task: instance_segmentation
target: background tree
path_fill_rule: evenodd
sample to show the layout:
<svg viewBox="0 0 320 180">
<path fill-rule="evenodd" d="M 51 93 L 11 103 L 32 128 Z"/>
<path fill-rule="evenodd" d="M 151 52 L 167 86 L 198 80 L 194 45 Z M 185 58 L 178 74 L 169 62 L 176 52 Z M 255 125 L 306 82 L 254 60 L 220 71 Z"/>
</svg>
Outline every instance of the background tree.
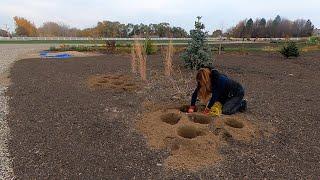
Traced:
<svg viewBox="0 0 320 180">
<path fill-rule="evenodd" d="M 15 29 L 15 34 L 19 36 L 37 36 L 37 29 L 34 24 L 29 21 L 26 19 L 22 17 L 19 17 L 15 16 L 14 19 L 16 28 Z"/>
<path fill-rule="evenodd" d="M 266 37 L 266 26 L 267 22 L 265 18 L 261 18 L 261 20 L 258 19 L 257 35 L 253 37 Z"/>
<path fill-rule="evenodd" d="M 38 35 L 44 37 L 74 37 L 89 36 L 87 37 L 91 36 L 87 34 L 85 35 L 84 35 L 88 30 L 89 29 L 82 30 L 75 28 L 68 28 L 70 27 L 66 25 L 61 23 L 59 24 L 55 22 L 44 22 L 42 26 L 38 28 Z"/>
<path fill-rule="evenodd" d="M 271 31 L 272 37 L 280 37 L 278 36 L 279 34 L 278 26 L 279 26 L 281 22 L 281 18 L 278 14 L 275 19 L 273 21 L 271 27 Z"/>
<path fill-rule="evenodd" d="M 172 37 L 179 38 L 183 38 L 188 37 L 188 34 L 183 28 L 179 27 L 172 27 L 171 30 Z"/>
<path fill-rule="evenodd" d="M 213 67 L 212 53 L 211 49 L 207 43 L 206 40 L 207 36 L 208 38 L 208 34 L 205 30 L 204 32 L 205 27 L 203 23 L 200 21 L 202 17 L 197 17 L 197 21 L 195 23 L 195 29 L 191 30 L 190 33 L 191 39 L 186 50 L 181 56 L 185 63 L 185 67 L 192 69 L 198 69 L 202 67 L 209 66 Z"/>
<path fill-rule="evenodd" d="M 222 36 L 223 32 L 222 34 L 222 30 L 218 29 L 219 30 L 215 30 L 212 34 L 212 37 L 216 38 Z"/>
<path fill-rule="evenodd" d="M 312 36 L 314 30 L 314 26 L 311 21 L 312 20 L 308 19 L 304 26 L 303 31 L 304 34 L 301 36 Z"/>
<path fill-rule="evenodd" d="M 246 23 L 245 30 L 246 36 L 247 38 L 251 38 L 252 37 L 253 27 L 253 20 L 250 18 Z"/>
<path fill-rule="evenodd" d="M 230 32 L 231 36 L 240 38 L 244 38 L 245 36 L 245 31 L 246 23 L 245 25 L 246 20 L 242 20 L 244 21 L 240 21 L 235 27 L 230 29 Z"/>
<path fill-rule="evenodd" d="M 38 29 L 38 33 L 40 36 L 57 37 L 62 36 L 66 36 L 68 28 L 58 24 L 59 23 L 51 22 L 46 22 L 39 28 Z"/>
</svg>

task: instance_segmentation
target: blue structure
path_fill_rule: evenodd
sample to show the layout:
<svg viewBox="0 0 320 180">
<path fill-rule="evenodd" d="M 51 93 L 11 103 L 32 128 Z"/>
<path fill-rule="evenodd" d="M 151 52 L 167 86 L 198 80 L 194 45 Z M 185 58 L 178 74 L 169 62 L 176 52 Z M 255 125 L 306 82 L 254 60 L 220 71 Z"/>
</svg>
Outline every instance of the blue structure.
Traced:
<svg viewBox="0 0 320 180">
<path fill-rule="evenodd" d="M 43 58 L 51 58 L 64 59 L 72 57 L 72 55 L 65 53 L 61 54 L 57 54 L 53 55 L 54 54 L 47 54 L 50 52 L 46 51 L 41 51 L 40 53 L 40 57 Z"/>
</svg>

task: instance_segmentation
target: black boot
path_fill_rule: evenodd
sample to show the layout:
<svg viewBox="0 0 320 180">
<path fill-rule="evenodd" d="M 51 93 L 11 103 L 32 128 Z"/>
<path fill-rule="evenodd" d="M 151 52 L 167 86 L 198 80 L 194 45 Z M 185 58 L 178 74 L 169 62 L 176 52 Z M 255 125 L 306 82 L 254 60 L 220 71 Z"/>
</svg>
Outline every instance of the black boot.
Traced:
<svg viewBox="0 0 320 180">
<path fill-rule="evenodd" d="M 247 109 L 247 101 L 245 98 L 243 101 L 242 99 L 241 105 L 239 109 L 239 112 L 245 112 Z"/>
</svg>

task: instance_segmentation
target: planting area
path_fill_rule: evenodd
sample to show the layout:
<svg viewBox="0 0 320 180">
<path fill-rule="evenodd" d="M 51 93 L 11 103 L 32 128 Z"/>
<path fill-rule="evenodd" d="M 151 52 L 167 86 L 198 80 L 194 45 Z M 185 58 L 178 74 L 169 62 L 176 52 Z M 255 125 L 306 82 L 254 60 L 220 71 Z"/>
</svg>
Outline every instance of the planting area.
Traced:
<svg viewBox="0 0 320 180">
<path fill-rule="evenodd" d="M 280 54 L 271 52 L 251 52 L 247 53 L 229 52 L 215 57 L 215 66 L 221 71 L 244 85 L 248 102 L 248 112 L 216 118 L 204 116 L 200 113 L 188 115 L 183 112 L 186 108 L 181 106 L 189 103 L 191 95 L 195 87 L 195 71 L 186 70 L 178 56 L 174 56 L 173 67 L 174 71 L 171 77 L 164 77 L 163 57 L 159 55 L 151 55 L 147 57 L 147 81 L 141 81 L 136 75 L 131 73 L 130 55 L 105 55 L 93 57 L 82 57 L 63 60 L 47 59 L 27 59 L 16 62 L 11 69 L 11 83 L 6 93 L 9 98 L 9 112 L 6 118 L 11 135 L 8 145 L 14 173 L 18 179 L 132 179 L 202 179 L 225 178 L 277 178 L 286 179 L 299 178 L 316 179 L 320 173 L 319 118 L 320 52 L 307 52 L 297 59 L 284 59 Z"/>
<path fill-rule="evenodd" d="M 214 118 L 206 116 L 200 113 L 186 115 L 178 110 L 170 109 L 165 109 L 167 110 L 157 111 L 146 115 L 137 124 L 138 129 L 147 137 L 149 147 L 153 149 L 165 149 L 171 153 L 164 161 L 165 167 L 175 170 L 186 170 L 194 172 L 217 163 L 223 159 L 223 155 L 218 151 L 223 147 L 227 148 L 229 140 L 234 140 L 248 142 L 258 138 L 264 132 L 259 132 L 257 125 L 253 125 L 246 117 L 238 115 L 227 117 Z"/>
</svg>

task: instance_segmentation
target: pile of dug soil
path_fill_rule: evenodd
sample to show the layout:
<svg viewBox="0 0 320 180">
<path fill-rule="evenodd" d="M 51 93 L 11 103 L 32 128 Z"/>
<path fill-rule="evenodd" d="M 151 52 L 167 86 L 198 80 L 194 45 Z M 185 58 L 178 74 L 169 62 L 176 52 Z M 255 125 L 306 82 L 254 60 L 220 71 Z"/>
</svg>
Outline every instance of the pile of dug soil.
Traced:
<svg viewBox="0 0 320 180">
<path fill-rule="evenodd" d="M 106 74 L 108 75 L 95 75 L 91 76 L 87 79 L 87 83 L 90 89 L 94 90 L 101 89 L 106 89 L 116 91 L 133 91 L 137 89 L 138 87 L 137 83 L 135 82 L 134 81 L 132 77 L 125 75 L 110 75 Z"/>
<path fill-rule="evenodd" d="M 220 147 L 227 145 L 230 139 L 247 142 L 259 137 L 259 132 L 257 126 L 250 123 L 244 115 L 224 116 L 217 118 L 210 117 L 199 113 L 186 114 L 176 109 L 165 110 L 160 110 L 146 114 L 143 117 L 136 125 L 138 130 L 147 138 L 148 144 L 151 149 L 166 149 L 170 151 L 170 156 L 165 161 L 165 166 L 170 169 L 186 170 L 195 171 L 215 163 L 223 159 L 222 155 L 219 152 Z"/>
</svg>

